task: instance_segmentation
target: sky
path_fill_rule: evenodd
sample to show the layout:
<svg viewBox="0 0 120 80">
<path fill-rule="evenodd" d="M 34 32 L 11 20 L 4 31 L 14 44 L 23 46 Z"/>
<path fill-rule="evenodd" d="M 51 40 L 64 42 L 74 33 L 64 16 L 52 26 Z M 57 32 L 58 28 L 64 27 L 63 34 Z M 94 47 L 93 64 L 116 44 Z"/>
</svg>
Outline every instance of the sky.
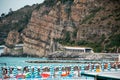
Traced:
<svg viewBox="0 0 120 80">
<path fill-rule="evenodd" d="M 7 14 L 8 13 L 10 8 L 12 8 L 13 12 L 14 11 L 23 7 L 26 5 L 32 5 L 37 3 L 41 3 L 45 0 L 0 0 L 0 15 L 3 13 Z"/>
</svg>

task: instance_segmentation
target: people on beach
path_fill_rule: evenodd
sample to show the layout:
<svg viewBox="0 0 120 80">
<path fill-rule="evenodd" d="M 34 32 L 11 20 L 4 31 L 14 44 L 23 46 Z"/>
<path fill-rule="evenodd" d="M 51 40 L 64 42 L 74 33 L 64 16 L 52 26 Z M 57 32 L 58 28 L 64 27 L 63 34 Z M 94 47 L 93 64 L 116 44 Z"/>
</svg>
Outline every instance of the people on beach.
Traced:
<svg viewBox="0 0 120 80">
<path fill-rule="evenodd" d="M 4 79 L 13 78 L 18 78 L 16 79 L 20 78 L 24 78 L 22 79 L 27 78 L 37 78 L 37 77 L 41 78 L 39 77 L 44 78 L 42 77 L 47 78 L 51 77 L 49 76 L 56 77 L 60 76 L 63 77 L 80 77 L 81 71 L 81 66 L 72 66 L 74 67 L 68 66 L 62 66 L 61 69 L 60 68 L 59 66 L 55 67 L 52 69 L 48 66 L 45 66 L 41 68 L 42 67 L 35 67 L 33 66 L 29 68 L 28 66 L 23 67 L 17 66 L 19 67 L 14 68 L 16 67 L 8 67 L 10 68 L 6 67 L 1 67 L 2 72 L 2 76 Z M 98 63 L 92 64 L 87 64 L 84 66 L 84 70 L 87 71 L 91 72 L 89 71 L 99 72 L 103 71 L 102 68 L 106 69 L 107 70 L 109 69 L 107 68 L 112 68 L 118 70 L 116 69 L 120 68 L 120 62 L 113 62 L 115 63 L 111 63 L 107 64 L 109 63 L 104 63 L 103 67 L 102 64 Z M 60 74 L 60 69 L 61 71 L 61 72 Z M 16 73 L 15 71 L 16 68 Z M 53 72 L 50 71 L 52 70 Z"/>
</svg>

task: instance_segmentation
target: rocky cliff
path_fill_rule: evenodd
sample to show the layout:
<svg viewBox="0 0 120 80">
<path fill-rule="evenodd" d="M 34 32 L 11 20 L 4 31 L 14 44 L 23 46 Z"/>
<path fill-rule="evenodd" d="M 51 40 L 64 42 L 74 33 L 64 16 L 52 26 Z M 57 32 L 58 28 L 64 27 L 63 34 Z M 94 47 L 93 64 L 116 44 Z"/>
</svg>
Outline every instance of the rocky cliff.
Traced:
<svg viewBox="0 0 120 80">
<path fill-rule="evenodd" d="M 1 45 L 5 44 L 5 43 L 4 39 L 8 37 L 7 36 L 9 32 L 14 30 L 20 33 L 21 33 L 23 29 L 27 26 L 28 23 L 30 18 L 31 18 L 32 11 L 38 7 L 36 6 L 40 6 L 37 4 L 35 4 L 31 6 L 27 5 L 22 8 L 17 10 L 18 11 L 12 11 L 12 8 L 11 10 L 8 14 L 2 13 L 0 17 L 0 45 L 3 44 Z"/>
<path fill-rule="evenodd" d="M 49 53 L 54 51 L 57 50 L 57 46 L 56 48 L 58 42 L 63 45 L 74 46 L 86 46 L 93 47 L 95 51 L 99 52 L 106 51 L 112 52 L 116 52 L 116 50 L 119 50 L 120 44 L 120 5 L 119 7 L 120 1 L 118 0 L 45 0 L 43 4 L 40 5 L 37 9 L 32 12 L 32 15 L 30 20 L 28 24 L 26 29 L 24 29 L 23 33 L 22 33 L 24 45 L 23 49 L 24 53 L 32 54 L 37 55 L 40 57 L 47 56 Z"/>
</svg>

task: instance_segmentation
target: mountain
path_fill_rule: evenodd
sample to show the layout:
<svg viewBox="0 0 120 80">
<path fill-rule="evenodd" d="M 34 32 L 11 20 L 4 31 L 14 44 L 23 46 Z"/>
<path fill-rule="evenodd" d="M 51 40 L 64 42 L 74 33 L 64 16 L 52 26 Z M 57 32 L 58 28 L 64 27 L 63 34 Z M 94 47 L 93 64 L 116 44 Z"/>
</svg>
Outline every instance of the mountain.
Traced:
<svg viewBox="0 0 120 80">
<path fill-rule="evenodd" d="M 61 49 L 58 47 L 56 47 L 60 44 L 66 46 L 84 46 L 91 47 L 93 48 L 95 52 L 120 52 L 120 8 L 119 3 L 120 5 L 120 0 L 46 0 L 36 8 L 32 11 L 32 13 L 31 18 L 29 18 L 27 26 L 22 32 L 22 37 L 24 45 L 23 48 L 23 52 L 32 55 L 37 55 L 40 57 L 46 56 L 50 53 Z M 23 27 L 25 25 L 19 25 Z M 22 19 L 26 21 L 24 18 Z"/>
<path fill-rule="evenodd" d="M 5 44 L 4 40 L 7 36 L 9 32 L 13 30 L 17 31 L 21 33 L 22 31 L 27 25 L 31 17 L 32 12 L 36 7 L 37 9 L 38 4 L 35 4 L 31 6 L 27 5 L 20 9 L 16 11 L 12 11 L 12 9 L 10 9 L 10 12 L 8 14 L 2 13 L 0 19 L 0 44 Z"/>
</svg>

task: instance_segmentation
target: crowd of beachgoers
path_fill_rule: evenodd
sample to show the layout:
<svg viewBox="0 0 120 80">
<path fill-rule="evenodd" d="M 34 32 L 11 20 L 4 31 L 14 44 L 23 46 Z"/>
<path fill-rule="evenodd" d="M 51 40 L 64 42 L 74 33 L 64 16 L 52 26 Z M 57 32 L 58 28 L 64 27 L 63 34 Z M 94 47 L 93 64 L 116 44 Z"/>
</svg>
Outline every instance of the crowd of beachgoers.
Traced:
<svg viewBox="0 0 120 80">
<path fill-rule="evenodd" d="M 20 67 L 22 66 L 12 67 L 13 66 L 7 67 L 5 66 L 1 67 L 1 78 L 5 79 L 14 78 L 18 78 L 16 79 L 23 78 L 21 79 L 30 78 L 49 78 L 50 76 L 54 77 L 58 77 L 59 76 L 64 77 L 68 76 L 69 77 L 73 77 L 73 75 L 79 77 L 80 77 L 81 74 L 80 74 L 82 71 L 82 68 L 83 64 L 82 66 L 76 65 L 71 66 L 67 65 L 62 65 L 64 66 L 59 67 L 61 66 L 52 66 L 52 69 L 51 66 L 42 66 L 44 67 L 36 66 L 30 66 Z M 96 64 L 84 64 L 84 68 L 83 70 L 86 71 L 90 71 L 99 72 L 104 71 L 100 68 L 102 68 L 102 64 L 98 63 L 94 63 Z M 116 62 L 114 63 L 104 63 L 104 70 L 108 70 L 108 68 L 118 70 L 116 69 L 120 69 L 120 62 Z"/>
</svg>

